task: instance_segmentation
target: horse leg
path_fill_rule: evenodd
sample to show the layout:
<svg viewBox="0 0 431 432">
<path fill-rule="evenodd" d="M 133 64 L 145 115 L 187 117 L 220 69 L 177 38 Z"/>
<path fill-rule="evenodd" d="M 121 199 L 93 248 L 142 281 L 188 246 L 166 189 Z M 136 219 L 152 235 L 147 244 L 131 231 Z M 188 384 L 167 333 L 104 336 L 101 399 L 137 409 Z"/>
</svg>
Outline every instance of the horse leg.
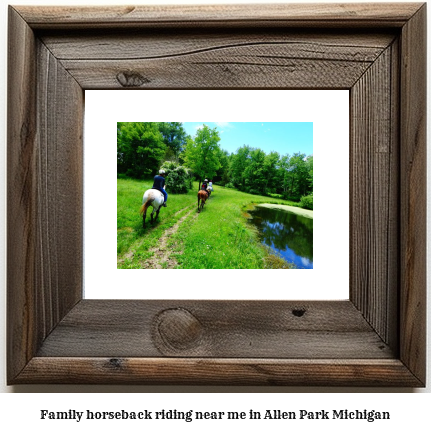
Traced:
<svg viewBox="0 0 431 432">
<path fill-rule="evenodd" d="M 145 225 L 146 213 L 146 209 L 143 213 L 143 228 L 145 228 L 146 224 Z"/>
<path fill-rule="evenodd" d="M 197 209 L 199 213 L 200 210 L 200 199 L 198 196 L 198 208 Z"/>
</svg>

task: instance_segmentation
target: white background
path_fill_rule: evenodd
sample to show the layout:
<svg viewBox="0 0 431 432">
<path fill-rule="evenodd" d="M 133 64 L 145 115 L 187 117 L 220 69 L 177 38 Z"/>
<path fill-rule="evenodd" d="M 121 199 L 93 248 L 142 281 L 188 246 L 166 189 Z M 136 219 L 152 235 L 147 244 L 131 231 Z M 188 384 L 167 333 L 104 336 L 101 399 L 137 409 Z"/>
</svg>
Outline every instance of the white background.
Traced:
<svg viewBox="0 0 431 432">
<path fill-rule="evenodd" d="M 235 90 L 225 91 L 198 90 L 130 91 L 95 91 L 86 91 L 85 108 L 85 298 L 126 299 L 254 299 L 315 300 L 347 299 L 349 295 L 349 95 L 348 90 L 320 91 Z M 161 270 L 117 269 L 116 252 L 116 127 L 117 121 L 218 121 L 233 122 L 246 121 L 267 122 L 272 121 L 313 122 L 314 186 L 313 235 L 313 270 Z M 141 204 L 142 195 L 136 197 L 136 218 Z M 202 275 L 205 281 L 204 285 L 193 283 Z M 331 199 L 336 199 L 336 206 L 331 207 Z M 155 286 L 151 281 L 164 280 Z M 203 107 L 201 101 L 209 101 Z"/>
<path fill-rule="evenodd" d="M 275 430 L 288 430 L 288 427 L 301 425 L 305 430 L 346 430 L 388 430 L 429 427 L 429 408 L 431 401 L 431 374 L 428 367 L 428 388 L 420 390 L 405 389 L 329 388 L 296 388 L 250 387 L 242 388 L 229 386 L 220 388 L 208 387 L 101 386 L 54 385 L 17 386 L 7 387 L 5 383 L 5 247 L 0 251 L 2 264 L 0 268 L 1 284 L 0 308 L 2 312 L 0 354 L 0 392 L 0 427 L 4 430 L 26 428 L 37 431 L 78 430 L 94 430 L 94 425 L 68 422 L 46 424 L 38 420 L 40 409 L 64 410 L 73 409 L 111 410 L 116 409 L 158 409 L 165 408 L 215 410 L 282 409 L 286 410 L 301 409 L 366 409 L 389 410 L 394 413 L 393 418 L 389 423 L 366 423 L 362 421 L 352 421 L 339 423 L 318 421 L 305 424 L 276 422 L 253 425 L 243 423 L 245 427 L 258 430 L 269 426 Z M 5 70 L 6 58 L 7 6 L 5 1 L 1 3 L 1 79 L 3 84 L 0 88 L 2 104 L 0 106 L 0 126 L 2 131 L 1 144 L 3 148 L 5 144 L 6 74 Z M 13 4 L 64 4 L 85 5 L 94 4 L 103 5 L 120 3 L 120 1 L 90 1 L 59 0 L 51 1 L 15 0 Z M 97 423 L 107 431 L 126 426 L 132 430 L 145 430 L 145 424 L 139 423 L 135 425 L 112 422 Z M 238 429 L 238 424 L 216 423 L 205 423 L 206 428 L 212 430 L 223 428 Z M 199 423 L 191 424 L 176 423 L 165 423 L 164 427 L 187 428 L 196 427 L 203 428 Z M 5 192 L 3 187 L 0 191 L 0 213 L 4 221 L 5 204 L 4 200 Z M 224 3 L 217 0 L 206 1 L 202 0 L 196 2 L 183 0 L 183 3 Z M 5 246 L 5 228 L 3 223 L 0 230 L 1 240 Z M 6 167 L 4 152 L 0 152 L 0 166 Z M 429 350 L 431 329 L 428 323 L 428 359 L 431 358 Z M 164 3 L 169 4 L 173 1 L 154 0 L 146 4 Z M 92 395 L 91 392 L 106 393 L 125 393 L 118 396 L 112 394 Z M 242 2 L 238 0 L 234 3 L 257 3 L 252 0 Z M 139 4 L 146 2 L 136 0 L 132 3 Z M 428 300 L 428 311 L 431 310 L 430 300 Z M 409 393 L 422 393 L 413 396 Z M 290 393 L 308 393 L 294 395 Z"/>
</svg>

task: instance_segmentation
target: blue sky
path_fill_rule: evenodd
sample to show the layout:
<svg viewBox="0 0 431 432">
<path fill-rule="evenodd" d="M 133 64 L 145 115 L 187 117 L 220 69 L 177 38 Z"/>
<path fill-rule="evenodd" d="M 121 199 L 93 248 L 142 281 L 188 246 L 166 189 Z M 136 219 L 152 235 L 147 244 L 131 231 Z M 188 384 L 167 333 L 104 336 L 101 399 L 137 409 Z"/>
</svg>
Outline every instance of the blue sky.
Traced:
<svg viewBox="0 0 431 432">
<path fill-rule="evenodd" d="M 280 155 L 291 154 L 299 152 L 309 155 L 313 155 L 313 122 L 308 122 L 205 122 L 203 123 L 212 128 L 216 127 L 220 134 L 221 139 L 219 143 L 221 148 L 231 153 L 235 152 L 240 147 L 244 145 L 261 149 L 267 154 L 273 151 L 277 151 Z M 183 126 L 188 135 L 195 136 L 197 129 L 202 127 L 202 122 L 184 122 Z"/>
</svg>

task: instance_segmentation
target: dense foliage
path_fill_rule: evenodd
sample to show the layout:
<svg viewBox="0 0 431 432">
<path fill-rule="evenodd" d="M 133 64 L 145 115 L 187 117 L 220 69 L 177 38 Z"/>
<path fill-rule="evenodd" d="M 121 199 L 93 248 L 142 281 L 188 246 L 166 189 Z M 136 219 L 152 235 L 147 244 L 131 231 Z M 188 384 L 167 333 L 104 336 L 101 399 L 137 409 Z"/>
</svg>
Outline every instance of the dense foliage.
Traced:
<svg viewBox="0 0 431 432">
<path fill-rule="evenodd" d="M 181 123 L 177 122 L 160 122 L 158 124 L 159 130 L 163 136 L 163 140 L 167 148 L 165 160 L 172 160 L 177 162 L 180 155 L 183 150 L 186 143 L 187 135 Z"/>
<path fill-rule="evenodd" d="M 313 208 L 313 194 L 309 194 L 311 195 L 308 195 L 301 197 L 300 202 L 300 206 L 303 208 L 312 210 Z"/>
<path fill-rule="evenodd" d="M 278 194 L 285 198 L 297 201 L 303 196 L 312 193 L 313 189 L 313 157 L 300 153 L 295 153 L 293 156 L 287 155 L 281 157 L 277 152 L 273 152 L 266 154 L 260 149 L 256 149 L 245 145 L 239 148 L 236 153 L 230 155 L 230 178 L 227 187 L 234 187 L 240 190 L 248 193 L 269 195 Z"/>
<path fill-rule="evenodd" d="M 249 193 L 283 198 L 299 202 L 304 208 L 313 209 L 313 156 L 298 152 L 291 155 L 281 155 L 276 152 L 265 153 L 262 149 L 244 145 L 231 154 L 220 147 L 220 134 L 216 127 L 212 129 L 206 125 L 199 129 L 194 137 L 188 136 L 180 122 L 143 122 L 117 123 L 117 169 L 120 176 L 124 175 L 135 178 L 148 178 L 156 174 L 162 165 L 167 171 L 166 182 L 168 191 L 175 193 L 185 193 L 191 186 L 191 175 L 200 183 L 206 178 L 225 186 Z"/>
<path fill-rule="evenodd" d="M 205 177 L 211 178 L 214 177 L 217 171 L 221 167 L 220 158 L 221 150 L 219 146 L 220 136 L 216 129 L 217 128 L 212 129 L 205 125 L 200 129 L 198 130 L 194 140 L 190 136 L 187 140 L 183 158 L 184 156 L 185 165 L 189 167 L 193 172 L 199 183 L 205 179 Z"/>
<path fill-rule="evenodd" d="M 171 193 L 180 193 L 185 194 L 192 187 L 192 183 L 193 177 L 188 169 L 181 165 L 175 162 L 167 161 L 161 167 L 161 169 L 165 170 L 166 176 L 166 189 Z"/>
<path fill-rule="evenodd" d="M 125 174 L 130 177 L 139 178 L 147 177 L 156 173 L 162 162 L 166 152 L 166 146 L 157 124 L 153 122 L 119 122 L 117 125 L 117 172 Z"/>
</svg>

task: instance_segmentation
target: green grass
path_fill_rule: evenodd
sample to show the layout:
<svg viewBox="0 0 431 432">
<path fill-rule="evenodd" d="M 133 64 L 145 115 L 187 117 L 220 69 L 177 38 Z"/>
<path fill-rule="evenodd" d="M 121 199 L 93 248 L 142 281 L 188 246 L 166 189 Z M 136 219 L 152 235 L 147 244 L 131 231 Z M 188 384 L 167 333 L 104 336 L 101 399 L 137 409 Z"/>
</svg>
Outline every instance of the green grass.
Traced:
<svg viewBox="0 0 431 432">
<path fill-rule="evenodd" d="M 183 216 L 188 215 L 179 226 L 177 231 L 167 238 L 167 249 L 176 263 L 176 268 L 193 269 L 235 269 L 284 268 L 282 264 L 262 246 L 258 240 L 256 231 L 247 222 L 247 208 L 251 208 L 253 203 L 270 203 L 292 205 L 298 204 L 282 200 L 243 193 L 235 190 L 216 186 L 214 192 L 201 213 L 197 214 L 197 183 L 188 194 L 179 195 L 169 194 L 168 207 L 161 209 L 157 222 L 151 226 L 149 222 L 150 207 L 147 213 L 147 227 L 142 229 L 142 219 L 139 214 L 143 192 L 152 186 L 152 181 L 142 181 L 127 179 L 117 179 L 117 268 L 145 268 L 145 262 L 153 256 L 152 248 L 156 248 L 165 231 L 174 226 Z"/>
<path fill-rule="evenodd" d="M 117 268 L 142 268 L 142 263 L 152 255 L 150 249 L 157 246 L 158 241 L 165 231 L 165 230 L 173 226 L 187 211 L 187 207 L 190 211 L 192 207 L 197 202 L 196 193 L 191 191 L 186 195 L 176 195 L 170 194 L 168 200 L 168 207 L 161 209 L 158 220 L 152 225 L 150 223 L 150 214 L 152 211 L 152 206 L 147 210 L 146 228 L 142 228 L 142 218 L 139 213 L 142 203 L 142 197 L 145 191 L 152 186 L 152 181 L 142 181 L 130 179 L 117 179 Z"/>
</svg>

